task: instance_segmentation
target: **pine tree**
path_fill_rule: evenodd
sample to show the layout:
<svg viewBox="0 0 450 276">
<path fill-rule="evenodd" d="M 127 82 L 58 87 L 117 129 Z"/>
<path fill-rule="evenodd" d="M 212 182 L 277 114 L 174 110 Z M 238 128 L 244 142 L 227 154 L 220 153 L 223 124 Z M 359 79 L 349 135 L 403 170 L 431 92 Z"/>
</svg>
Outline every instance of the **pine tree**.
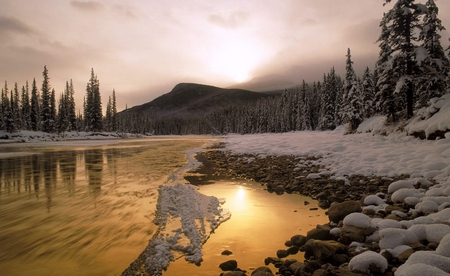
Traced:
<svg viewBox="0 0 450 276">
<path fill-rule="evenodd" d="M 21 104 L 22 102 L 21 109 L 21 116 L 23 124 L 23 128 L 26 130 L 31 130 L 31 109 L 29 92 L 29 88 L 28 81 L 26 81 L 26 85 L 22 87 Z"/>
<path fill-rule="evenodd" d="M 42 127 L 42 131 L 47 132 L 54 132 L 55 128 L 54 127 L 54 112 L 53 110 L 55 106 L 53 101 L 54 97 L 53 93 L 51 89 L 48 75 L 48 71 L 45 65 L 44 67 L 43 76 L 43 81 L 41 89 L 41 111 L 40 115 Z"/>
<path fill-rule="evenodd" d="M 304 79 L 302 83 L 301 94 L 300 92 L 302 105 L 301 106 L 302 119 L 301 130 L 312 130 L 312 120 L 310 110 L 310 89 L 308 84 L 307 84 Z"/>
<path fill-rule="evenodd" d="M 104 129 L 107 131 L 111 131 L 111 116 L 112 118 L 111 112 L 111 108 L 112 104 L 111 99 L 111 95 L 108 100 L 107 106 L 106 109 L 104 124 Z"/>
<path fill-rule="evenodd" d="M 61 94 L 59 101 L 58 107 L 57 126 L 58 133 L 62 133 L 64 137 L 64 133 L 68 130 L 69 126 L 69 110 L 68 105 L 69 107 L 68 91 L 66 86 L 66 90 L 65 92 Z"/>
<path fill-rule="evenodd" d="M 66 96 L 67 100 L 68 122 L 69 123 L 68 127 L 68 131 L 74 131 L 78 130 L 77 127 L 76 109 L 74 95 L 75 93 L 72 80 L 70 80 L 70 84 L 66 82 L 66 91 L 67 89 Z"/>
<path fill-rule="evenodd" d="M 393 72 L 392 76 L 396 78 L 396 93 L 405 93 L 406 103 L 406 114 L 409 119 L 413 114 L 414 93 L 413 76 L 416 64 L 417 43 L 418 39 L 415 35 L 416 30 L 421 28 L 420 22 L 420 18 L 426 10 L 426 7 L 420 4 L 415 4 L 413 0 L 398 0 L 392 9 L 386 13 L 383 19 L 390 33 L 390 38 L 388 41 L 392 50 L 393 58 L 391 69 Z M 391 2 L 391 0 L 386 0 L 384 4 Z"/>
<path fill-rule="evenodd" d="M 102 122 L 103 118 L 102 117 L 102 109 L 100 92 L 99 87 L 99 82 L 97 77 L 94 73 L 94 69 L 91 69 L 91 76 L 86 89 L 86 98 L 85 117 L 86 131 L 100 131 L 103 129 Z"/>
<path fill-rule="evenodd" d="M 362 121 L 362 117 L 361 112 L 362 111 L 361 94 L 356 75 L 353 68 L 353 62 L 351 59 L 351 52 L 349 47 L 347 54 L 346 69 L 346 73 L 343 88 L 343 95 L 342 106 L 343 116 L 344 122 L 349 124 L 348 132 L 351 133 L 355 132 L 357 128 Z"/>
<path fill-rule="evenodd" d="M 442 96 L 446 91 L 446 76 L 449 72 L 449 61 L 441 44 L 441 36 L 438 32 L 445 30 L 440 19 L 438 17 L 439 10 L 434 0 L 428 0 L 425 5 L 428 8 L 423 19 L 423 26 L 421 29 L 419 36 L 419 40 L 422 41 L 422 46 L 424 50 L 422 54 L 427 54 L 426 58 L 421 63 L 421 67 L 422 69 L 420 78 L 417 78 L 417 90 L 418 92 L 416 106 L 418 108 L 425 106 L 430 98 Z"/>
<path fill-rule="evenodd" d="M 321 130 L 332 130 L 336 128 L 336 118 L 337 88 L 337 82 L 338 82 L 334 67 L 333 66 L 328 75 L 324 75 L 324 81 L 322 87 L 322 100 L 321 98 L 322 105 L 322 109 L 318 128 Z"/>
<path fill-rule="evenodd" d="M 369 68 L 367 66 L 363 74 L 361 86 L 362 100 L 363 105 L 362 110 L 362 114 L 364 118 L 370 118 L 375 112 L 374 108 L 375 96 L 375 92 L 374 77 Z"/>
<path fill-rule="evenodd" d="M 6 80 L 5 83 L 3 97 L 2 101 L 3 105 L 3 113 L 4 127 L 6 131 L 12 133 L 16 131 L 16 128 L 14 116 L 12 109 L 14 105 L 13 93 L 10 90 L 10 95 L 8 99 L 8 93 L 9 91 L 8 86 Z"/>
<path fill-rule="evenodd" d="M 11 94 L 11 111 L 13 116 L 15 128 L 18 130 L 22 129 L 22 122 L 20 106 L 20 97 L 18 85 L 19 84 L 15 83 L 14 88 L 14 92 L 15 93 Z"/>
<path fill-rule="evenodd" d="M 37 88 L 35 79 L 33 79 L 32 87 L 31 102 L 30 124 L 31 130 L 36 131 L 40 130 L 40 108 L 41 110 L 40 105 L 39 98 L 40 96 Z"/>
<path fill-rule="evenodd" d="M 117 129 L 117 113 L 116 100 L 116 96 L 115 91 L 113 88 L 112 97 L 111 115 L 111 129 L 112 131 L 116 131 Z"/>
</svg>

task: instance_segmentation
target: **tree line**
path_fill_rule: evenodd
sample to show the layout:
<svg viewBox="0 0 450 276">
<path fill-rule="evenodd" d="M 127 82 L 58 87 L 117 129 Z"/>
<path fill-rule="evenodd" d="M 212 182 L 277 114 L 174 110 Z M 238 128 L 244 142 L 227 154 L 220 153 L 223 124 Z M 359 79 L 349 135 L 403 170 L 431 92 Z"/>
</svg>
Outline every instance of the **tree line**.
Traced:
<svg viewBox="0 0 450 276">
<path fill-rule="evenodd" d="M 366 68 L 362 76 L 357 76 L 353 68 L 350 48 L 347 52 L 345 77 L 337 75 L 334 67 L 324 75 L 322 80 L 307 84 L 305 80 L 297 87 L 285 90 L 281 95 L 268 99 L 260 99 L 256 103 L 243 106 L 233 106 L 212 112 L 200 118 L 144 118 L 138 114 L 127 112 L 120 117 L 129 124 L 120 124 L 124 131 L 159 134 L 210 134 L 282 132 L 300 130 L 331 130 L 344 123 L 348 124 L 348 132 L 354 132 L 363 119 L 376 115 L 385 115 L 391 123 L 403 118 L 407 119 L 412 116 L 414 110 L 425 106 L 430 99 L 446 94 L 450 84 L 449 74 L 450 68 L 449 58 L 442 47 L 440 31 L 445 30 L 438 15 L 439 10 L 434 0 L 429 0 L 424 4 L 417 3 L 413 0 L 398 0 L 390 10 L 384 14 L 380 23 L 381 33 L 378 39 L 380 50 L 374 69 Z M 392 1 L 385 0 L 384 6 Z"/>
<path fill-rule="evenodd" d="M 113 90 L 107 104 L 105 117 L 102 114 L 102 105 L 99 85 L 99 81 L 92 68 L 90 78 L 86 88 L 86 94 L 83 104 L 83 113 L 80 112 L 76 113 L 76 109 L 74 97 L 74 89 L 72 80 L 66 82 L 64 91 L 60 94 L 58 104 L 56 101 L 55 89 L 51 87 L 48 71 L 44 65 L 43 80 L 39 90 L 34 78 L 31 85 L 31 96 L 28 80 L 21 90 L 16 82 L 13 88 L 9 89 L 7 80 L 2 89 L 0 101 L 0 128 L 12 133 L 18 130 L 29 130 L 63 134 L 68 131 L 89 131 L 93 132 L 106 131 L 117 131 L 117 123 L 116 119 L 117 115 L 115 90 Z"/>
</svg>

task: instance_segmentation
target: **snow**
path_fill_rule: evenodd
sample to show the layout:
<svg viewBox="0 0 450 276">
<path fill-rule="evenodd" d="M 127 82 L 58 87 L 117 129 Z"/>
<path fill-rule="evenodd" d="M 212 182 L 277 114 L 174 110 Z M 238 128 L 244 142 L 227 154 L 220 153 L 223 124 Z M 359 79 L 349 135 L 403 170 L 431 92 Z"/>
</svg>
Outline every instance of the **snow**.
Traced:
<svg viewBox="0 0 450 276">
<path fill-rule="evenodd" d="M 167 268 L 171 261 L 175 260 L 177 255 L 184 255 L 187 261 L 199 265 L 202 260 L 202 253 L 201 249 L 202 245 L 220 224 L 230 218 L 231 214 L 227 210 L 223 210 L 220 206 L 220 202 L 218 198 L 210 196 L 206 196 L 198 192 L 195 186 L 187 184 L 170 185 L 160 186 L 155 222 L 159 226 L 157 236 L 153 238 L 151 245 L 158 254 L 152 254 L 147 260 L 148 267 L 152 268 L 156 276 Z"/>
<path fill-rule="evenodd" d="M 341 126 L 332 131 L 318 132 L 314 131 L 292 132 L 279 134 L 229 135 L 226 139 L 226 150 L 236 154 L 283 155 L 292 155 L 314 157 L 318 160 L 309 160 L 310 164 L 319 167 L 328 174 L 323 176 L 319 171 L 319 176 L 344 179 L 344 183 L 349 184 L 347 177 L 358 174 L 368 177 L 379 176 L 386 182 L 390 182 L 387 198 L 398 204 L 405 204 L 415 208 L 408 213 L 395 210 L 391 212 L 398 217 L 405 218 L 409 215 L 420 216 L 412 220 L 371 219 L 359 213 L 350 214 L 344 220 L 344 225 L 352 225 L 360 227 L 374 227 L 378 228 L 366 241 L 378 242 L 381 250 L 387 250 L 395 256 L 409 249 L 408 244 L 425 240 L 439 244 L 437 250 L 426 254 L 439 255 L 434 262 L 428 261 L 428 256 L 424 256 L 425 260 L 416 264 L 409 261 L 405 264 L 400 266 L 395 275 L 450 275 L 447 268 L 443 269 L 442 264 L 450 265 L 450 230 L 448 225 L 450 221 L 450 157 L 450 132 L 446 133 L 443 139 L 431 140 L 423 140 L 406 135 L 423 132 L 428 137 L 437 130 L 450 131 L 450 93 L 439 99 L 433 99 L 429 107 L 420 110 L 404 127 L 407 133 L 396 131 L 396 126 L 386 126 L 386 117 L 378 116 L 365 120 L 359 127 L 356 134 L 344 135 L 346 126 Z M 369 250 L 351 259 L 349 266 L 353 271 L 368 273 L 369 266 L 374 264 L 385 270 L 388 262 L 379 254 Z M 376 211 L 381 210 L 387 205 L 384 199 L 376 195 L 368 195 L 364 200 L 365 209 L 370 208 Z M 409 174 L 410 178 L 393 182 L 392 177 Z M 333 228 L 332 233 L 337 236 L 341 230 Z M 315 178 L 318 174 L 311 174 L 308 178 Z M 299 162 L 299 167 L 305 167 L 304 162 Z M 359 248 L 356 242 L 351 244 Z"/>
<path fill-rule="evenodd" d="M 386 204 L 385 201 L 378 196 L 376 195 L 368 195 L 364 200 L 364 205 L 381 205 Z"/>
<path fill-rule="evenodd" d="M 353 226 L 360 228 L 369 228 L 373 227 L 372 220 L 370 217 L 364 214 L 360 213 L 351 213 L 344 218 L 343 223 L 344 225 Z"/>
<path fill-rule="evenodd" d="M 384 257 L 377 253 L 372 251 L 366 251 L 351 259 L 349 263 L 349 267 L 351 271 L 355 271 L 365 273 L 370 273 L 369 267 L 370 267 L 374 266 L 380 269 L 378 270 L 383 273 L 388 267 L 388 262 Z"/>
</svg>

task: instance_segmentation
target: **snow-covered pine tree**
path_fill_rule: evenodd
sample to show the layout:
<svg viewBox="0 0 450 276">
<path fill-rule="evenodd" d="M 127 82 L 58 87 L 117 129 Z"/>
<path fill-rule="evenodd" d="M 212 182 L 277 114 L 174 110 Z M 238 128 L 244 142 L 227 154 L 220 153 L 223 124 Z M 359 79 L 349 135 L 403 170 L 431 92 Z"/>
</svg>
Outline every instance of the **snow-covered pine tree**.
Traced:
<svg viewBox="0 0 450 276">
<path fill-rule="evenodd" d="M 116 131 L 117 129 L 117 115 L 116 98 L 116 94 L 114 89 L 113 88 L 112 97 L 111 115 L 111 131 Z"/>
<path fill-rule="evenodd" d="M 416 63 L 417 43 L 419 41 L 415 34 L 421 27 L 420 22 L 420 18 L 426 11 L 426 7 L 421 4 L 416 4 L 414 0 L 397 0 L 392 9 L 386 13 L 383 19 L 390 34 L 388 42 L 392 50 L 392 63 L 396 66 L 391 66 L 392 76 L 396 78 L 396 93 L 405 93 L 406 103 L 406 113 L 408 119 L 413 115 L 414 91 L 413 80 Z M 391 0 L 385 0 L 384 5 L 391 2 Z"/>
<path fill-rule="evenodd" d="M 31 119 L 30 117 L 31 113 L 31 109 L 29 92 L 29 88 L 28 81 L 26 81 L 26 85 L 22 87 L 21 104 L 21 116 L 23 124 L 23 129 L 28 130 L 32 129 L 31 128 Z"/>
<path fill-rule="evenodd" d="M 355 72 L 353 68 L 353 62 L 351 59 L 351 52 L 349 47 L 347 52 L 346 69 L 346 73 L 343 86 L 342 111 L 344 122 L 349 124 L 347 133 L 354 133 L 359 125 L 362 121 L 362 111 L 361 92 L 359 87 L 357 78 Z"/>
<path fill-rule="evenodd" d="M 17 130 L 18 130 L 22 129 L 22 122 L 20 106 L 20 97 L 19 90 L 17 82 L 16 82 L 14 86 L 14 92 L 11 96 L 11 110 L 13 117 L 15 126 Z"/>
<path fill-rule="evenodd" d="M 104 121 L 104 124 L 103 124 L 105 131 L 111 131 L 111 116 L 112 118 L 111 112 L 112 114 L 111 109 L 112 103 L 111 96 L 109 96 L 107 105 L 106 110 Z"/>
<path fill-rule="evenodd" d="M 68 130 L 69 126 L 69 111 L 68 104 L 69 106 L 68 93 L 68 85 L 66 85 L 66 88 L 64 92 L 60 95 L 58 107 L 57 125 L 57 129 L 58 133 L 61 133 L 64 137 L 64 133 Z"/>
<path fill-rule="evenodd" d="M 423 25 L 419 35 L 419 39 L 422 43 L 420 48 L 417 49 L 417 54 L 421 56 L 415 59 L 421 61 L 421 73 L 420 77 L 416 78 L 417 93 L 416 102 L 416 108 L 425 107 L 429 99 L 442 96 L 446 91 L 446 77 L 449 72 L 449 61 L 441 44 L 441 35 L 438 33 L 445 30 L 440 19 L 438 17 L 439 10 L 434 0 L 428 0 L 425 5 L 428 9 L 423 18 Z"/>
<path fill-rule="evenodd" d="M 363 118 L 368 118 L 372 116 L 375 112 L 374 107 L 375 95 L 375 91 L 374 78 L 369 67 L 366 67 L 362 77 L 361 89 L 362 97 L 362 114 Z"/>
<path fill-rule="evenodd" d="M 99 87 L 99 81 L 92 67 L 91 72 L 91 76 L 86 88 L 85 117 L 85 126 L 87 131 L 100 131 L 103 129 L 102 122 L 103 118 L 102 117 L 102 109 L 100 92 Z"/>
<path fill-rule="evenodd" d="M 30 102 L 31 107 L 30 120 L 30 124 L 31 130 L 36 131 L 40 130 L 41 129 L 40 118 L 40 103 L 39 98 L 40 96 L 36 85 L 36 81 L 37 80 L 33 79 L 32 85 L 31 104 Z"/>
<path fill-rule="evenodd" d="M 43 76 L 43 80 L 41 90 L 41 106 L 40 113 L 41 127 L 42 131 L 47 132 L 54 132 L 54 119 L 52 107 L 54 107 L 54 104 L 52 104 L 52 93 L 49 80 L 48 73 L 46 66 L 44 66 Z"/>
<path fill-rule="evenodd" d="M 300 93 L 302 101 L 302 107 L 301 105 L 302 111 L 301 110 L 302 116 L 302 122 L 301 126 L 302 126 L 301 130 L 312 130 L 312 125 L 311 121 L 312 121 L 311 117 L 310 108 L 310 94 L 311 94 L 309 86 L 304 79 L 302 83 L 301 93 Z"/>
<path fill-rule="evenodd" d="M 68 120 L 69 124 L 68 127 L 68 131 L 74 131 L 78 130 L 77 127 L 76 109 L 74 97 L 74 92 L 75 94 L 73 83 L 71 78 L 69 85 L 66 81 L 67 97 Z"/>
</svg>

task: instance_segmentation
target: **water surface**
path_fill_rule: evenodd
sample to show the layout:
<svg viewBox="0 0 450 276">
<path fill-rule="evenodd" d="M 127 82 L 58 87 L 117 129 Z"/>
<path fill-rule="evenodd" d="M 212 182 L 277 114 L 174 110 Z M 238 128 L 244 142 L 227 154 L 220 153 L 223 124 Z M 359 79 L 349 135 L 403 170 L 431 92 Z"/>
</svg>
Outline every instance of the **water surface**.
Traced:
<svg viewBox="0 0 450 276">
<path fill-rule="evenodd" d="M 143 250 L 157 228 L 152 224 L 157 198 L 157 187 L 165 182 L 172 173 L 186 164 L 187 160 L 182 151 L 200 147 L 212 139 L 206 137 L 171 137 L 120 141 L 90 141 L 16 144 L 0 145 L 0 270 L 2 275 L 119 275 Z"/>
</svg>

